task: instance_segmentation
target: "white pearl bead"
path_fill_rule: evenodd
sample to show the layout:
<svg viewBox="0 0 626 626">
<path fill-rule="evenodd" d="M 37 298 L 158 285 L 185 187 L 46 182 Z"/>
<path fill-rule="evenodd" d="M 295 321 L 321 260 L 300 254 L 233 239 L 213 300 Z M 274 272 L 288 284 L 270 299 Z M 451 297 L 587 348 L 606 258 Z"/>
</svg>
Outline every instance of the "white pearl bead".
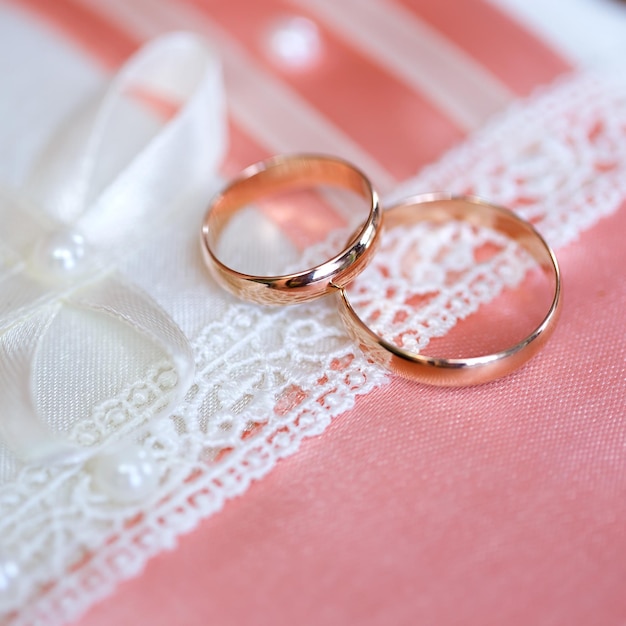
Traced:
<svg viewBox="0 0 626 626">
<path fill-rule="evenodd" d="M 20 572 L 17 563 L 5 555 L 0 552 L 0 609 L 9 608 L 15 599 L 15 593 Z"/>
<path fill-rule="evenodd" d="M 280 63 L 296 69 L 309 67 L 319 59 L 322 47 L 321 38 L 318 27 L 313 21 L 301 16 L 296 16 L 278 20 L 270 30 L 267 39 L 268 52 Z"/>
<path fill-rule="evenodd" d="M 151 452 L 146 448 L 136 445 L 131 445 L 115 450 L 101 453 L 91 461 L 91 470 L 96 488 L 105 493 L 113 500 L 124 503 L 133 503 L 141 501 L 153 493 L 158 486 L 160 478 L 156 462 Z"/>
<path fill-rule="evenodd" d="M 69 230 L 65 231 L 56 231 L 42 239 L 35 247 L 33 254 L 33 260 L 34 268 L 37 273 L 46 277 L 67 280 L 82 274 L 86 271 L 87 261 L 87 244 L 84 237 L 76 231 Z"/>
</svg>

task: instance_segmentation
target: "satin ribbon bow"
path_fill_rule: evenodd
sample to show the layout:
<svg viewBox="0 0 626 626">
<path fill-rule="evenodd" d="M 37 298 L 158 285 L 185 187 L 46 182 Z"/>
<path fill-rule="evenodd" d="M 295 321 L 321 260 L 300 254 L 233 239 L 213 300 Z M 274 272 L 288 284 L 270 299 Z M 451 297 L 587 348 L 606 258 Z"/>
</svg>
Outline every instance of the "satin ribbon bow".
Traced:
<svg viewBox="0 0 626 626">
<path fill-rule="evenodd" d="M 174 33 L 149 42 L 122 68 L 92 105 L 71 119 L 41 156 L 24 189 L 0 199 L 0 438 L 21 459 L 28 462 L 77 462 L 94 453 L 49 427 L 62 416 L 40 414 L 36 401 L 34 364 L 39 358 L 72 369 L 68 354 L 54 341 L 58 354 L 45 355 L 58 313 L 68 307 L 80 314 L 98 321 L 122 324 L 126 332 L 139 335 L 169 358 L 177 378 L 168 406 L 180 400 L 191 384 L 194 370 L 193 356 L 186 337 L 166 312 L 146 294 L 129 283 L 114 269 L 117 261 L 188 192 L 206 192 L 224 152 L 226 141 L 224 92 L 219 61 L 200 39 L 192 34 Z M 171 117 L 163 124 L 147 123 L 146 109 L 163 109 L 164 102 Z M 84 400 L 85 388 L 59 390 L 69 397 Z"/>
</svg>

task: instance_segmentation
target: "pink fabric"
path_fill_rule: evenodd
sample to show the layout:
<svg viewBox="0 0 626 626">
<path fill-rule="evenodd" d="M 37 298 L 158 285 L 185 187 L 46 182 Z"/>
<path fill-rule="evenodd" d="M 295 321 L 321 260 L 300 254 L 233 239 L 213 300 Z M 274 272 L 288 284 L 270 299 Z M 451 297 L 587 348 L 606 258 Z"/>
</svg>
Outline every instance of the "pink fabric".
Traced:
<svg viewBox="0 0 626 626">
<path fill-rule="evenodd" d="M 396 0 L 409 8 L 445 36 L 461 47 L 483 66 L 493 73 L 519 95 L 526 95 L 532 92 L 538 83 L 550 81 L 552 77 L 569 69 L 567 64 L 557 53 L 527 30 L 521 28 L 491 2 L 487 0 L 467 0 L 460 2 L 453 0 Z"/>
<path fill-rule="evenodd" d="M 195 4 L 225 27 L 264 67 L 286 79 L 293 88 L 317 109 L 377 158 L 399 179 L 407 177 L 461 139 L 462 133 L 436 107 L 367 59 L 343 41 L 328 28 L 322 28 L 324 43 L 324 55 L 321 66 L 314 71 L 301 73 L 290 71 L 271 63 L 261 47 L 264 41 L 263 33 L 276 21 L 294 11 L 290 3 L 280 0 L 266 0 L 262 3 L 246 3 L 245 8 L 246 19 L 242 19 L 242 4 L 218 1 L 194 0 Z M 307 16 L 299 7 L 297 13 Z"/>
<path fill-rule="evenodd" d="M 176 551 L 154 558 L 141 578 L 123 584 L 113 600 L 95 608 L 80 624 L 90 626 L 141 622 L 158 625 L 245 624 L 343 624 L 618 625 L 626 620 L 623 580 L 626 573 L 626 535 L 623 530 L 626 498 L 624 404 L 626 349 L 622 323 L 626 302 L 626 251 L 621 240 L 626 228 L 626 206 L 560 253 L 566 291 L 563 317 L 553 340 L 533 362 L 511 377 L 482 387 L 456 390 L 429 389 L 396 379 L 389 388 L 360 399 L 355 409 L 339 419 L 320 437 L 306 442 L 299 453 L 283 461 L 272 473 L 182 541 Z"/>
<path fill-rule="evenodd" d="M 626 498 L 624 405 L 626 347 L 621 322 L 626 304 L 626 251 L 621 238 L 626 229 L 625 207 L 559 253 L 564 275 L 565 303 L 560 327 L 546 349 L 524 369 L 506 379 L 478 388 L 447 390 L 427 388 L 400 380 L 359 400 L 355 409 L 339 418 L 321 437 L 305 442 L 298 454 L 284 460 L 272 473 L 181 541 L 176 551 L 155 557 L 141 577 L 123 584 L 112 599 L 96 607 L 79 622 L 81 626 L 140 623 L 159 625 L 249 624 L 402 624 L 617 625 L 626 621 L 626 601 L 622 589 L 626 571 L 626 535 L 623 531 Z M 293 87 L 355 137 L 398 177 L 412 173 L 461 138 L 457 128 L 434 113 L 432 125 L 419 118 L 425 104 L 330 35 L 328 40 L 360 88 L 374 80 L 372 99 L 357 101 L 332 97 L 333 67 L 314 81 L 288 77 Z M 465 10 L 463 19 L 447 20 L 445 3 L 401 0 L 522 94 L 558 75 L 568 64 L 485 2 L 455 4 L 455 11 Z M 22 2 L 63 27 L 89 51 L 111 64 L 119 62 L 138 43 L 72 3 Z M 200 3 L 245 45 L 262 18 L 288 6 L 276 1 L 248 4 L 260 14 L 241 12 L 241 2 Z M 231 152 L 224 170 L 228 174 L 266 154 L 240 129 L 233 126 Z M 390 115 L 386 129 L 371 124 L 372 115 L 406 103 L 411 95 L 415 123 Z M 425 123 L 434 136 L 427 140 L 403 130 Z M 474 30 L 490 19 L 491 29 Z"/>
</svg>

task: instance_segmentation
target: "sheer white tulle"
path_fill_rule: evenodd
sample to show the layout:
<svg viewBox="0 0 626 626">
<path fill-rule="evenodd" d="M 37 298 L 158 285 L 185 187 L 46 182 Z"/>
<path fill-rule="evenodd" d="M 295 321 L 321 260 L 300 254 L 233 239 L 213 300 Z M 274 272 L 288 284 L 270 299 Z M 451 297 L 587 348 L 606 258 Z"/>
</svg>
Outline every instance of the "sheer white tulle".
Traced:
<svg viewBox="0 0 626 626">
<path fill-rule="evenodd" d="M 121 503 L 97 488 L 90 464 L 67 466 L 24 465 L 4 453 L 6 483 L 0 487 L 0 535 L 2 541 L 0 578 L 6 591 L 2 598 L 6 624 L 60 624 L 80 614 L 96 600 L 110 593 L 119 580 L 138 574 L 149 557 L 176 544 L 176 540 L 272 469 L 280 459 L 295 452 L 305 437 L 320 434 L 334 418 L 354 406 L 355 398 L 387 383 L 388 374 L 361 356 L 343 329 L 332 298 L 295 307 L 270 309 L 235 301 L 213 285 L 202 266 L 197 240 L 203 205 L 192 197 L 154 229 L 143 248 L 118 266 L 173 318 L 190 340 L 196 373 L 185 399 L 163 419 L 150 420 L 155 407 L 167 402 L 178 377 L 168 358 L 153 363 L 148 376 L 98 403 L 88 416 L 73 425 L 66 435 L 77 445 L 89 448 L 135 433 L 134 442 L 150 453 L 159 478 L 158 485 L 138 503 Z M 626 91 L 622 85 L 604 78 L 584 76 L 571 78 L 517 106 L 393 193 L 396 198 L 433 190 L 473 193 L 513 208 L 535 223 L 553 246 L 561 246 L 618 208 L 626 194 Z M 480 283 L 490 285 L 488 292 L 477 290 L 475 283 L 457 284 L 455 290 L 465 287 L 469 298 L 456 306 L 454 320 L 444 330 L 524 276 L 506 253 L 483 268 Z M 434 290 L 451 280 L 469 281 L 468 273 L 457 273 L 456 259 L 433 268 L 429 260 L 414 271 L 429 276 Z M 465 236 L 458 227 L 439 230 L 440 245 L 449 249 L 452 239 L 457 255 L 471 259 L 482 239 Z M 382 263 L 394 263 L 395 246 L 390 246 Z"/>
</svg>

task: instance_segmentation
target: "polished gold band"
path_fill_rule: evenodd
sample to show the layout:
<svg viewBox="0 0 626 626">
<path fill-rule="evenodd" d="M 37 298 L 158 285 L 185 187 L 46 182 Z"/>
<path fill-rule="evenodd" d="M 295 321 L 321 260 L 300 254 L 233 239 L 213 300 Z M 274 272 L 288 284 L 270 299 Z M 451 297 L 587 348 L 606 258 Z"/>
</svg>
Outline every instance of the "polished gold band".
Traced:
<svg viewBox="0 0 626 626">
<path fill-rule="evenodd" d="M 369 262 L 376 246 L 382 221 L 382 216 L 377 195 L 367 177 L 352 165 L 340 159 L 326 156 L 301 154 L 275 157 L 249 167 L 230 183 L 213 201 L 205 217 L 202 228 L 202 250 L 205 261 L 217 282 L 224 288 L 240 298 L 262 304 L 283 305 L 301 302 L 313 299 L 345 286 L 361 272 Z M 215 251 L 222 231 L 237 212 L 244 206 L 270 194 L 319 185 L 326 185 L 351 190 L 367 201 L 369 208 L 369 215 L 362 227 L 352 237 L 341 252 L 331 259 L 317 266 L 297 273 L 275 276 L 257 276 L 239 272 L 229 267 L 217 258 Z"/>
<path fill-rule="evenodd" d="M 370 357 L 399 375 L 427 384 L 442 386 L 463 386 L 479 384 L 507 375 L 524 364 L 541 349 L 554 330 L 560 312 L 561 302 L 561 279 L 557 259 L 548 244 L 533 226 L 507 209 L 487 203 L 474 197 L 457 197 L 445 194 L 427 194 L 409 198 L 385 211 L 385 228 L 390 229 L 409 225 L 422 221 L 437 223 L 459 220 L 498 231 L 516 242 L 529 253 L 553 283 L 553 296 L 547 314 L 538 326 L 522 341 L 500 352 L 477 357 L 448 359 L 426 356 L 407 351 L 387 341 L 375 333 L 362 321 L 349 302 L 348 295 L 344 289 L 338 290 L 339 309 L 344 322 L 352 336 Z"/>
</svg>

